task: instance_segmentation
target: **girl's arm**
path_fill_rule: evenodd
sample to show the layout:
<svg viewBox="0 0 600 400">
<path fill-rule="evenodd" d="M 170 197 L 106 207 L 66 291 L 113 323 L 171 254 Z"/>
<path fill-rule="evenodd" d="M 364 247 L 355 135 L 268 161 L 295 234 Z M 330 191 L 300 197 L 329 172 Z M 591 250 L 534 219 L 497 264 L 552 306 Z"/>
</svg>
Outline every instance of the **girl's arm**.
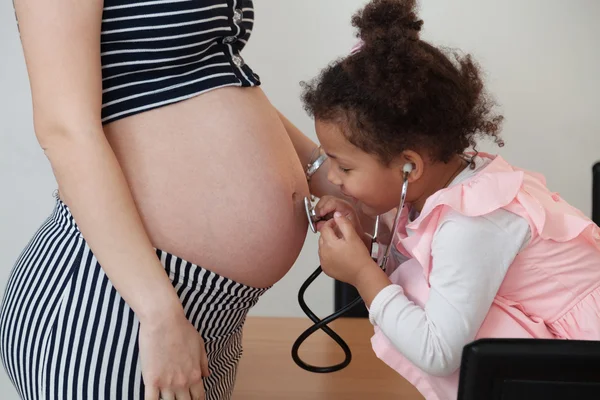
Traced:
<svg viewBox="0 0 600 400">
<path fill-rule="evenodd" d="M 399 351 L 414 364 L 427 373 L 440 376 L 450 375 L 459 368 L 463 347 L 474 339 L 488 312 L 509 267 L 528 239 L 529 229 L 528 223 L 523 219 L 503 210 L 499 210 L 488 217 L 471 218 L 454 213 L 445 220 L 438 229 L 432 244 L 433 265 L 431 270 L 429 297 L 423 308 L 410 301 L 398 285 L 385 284 L 380 271 L 372 268 L 362 274 L 357 287 L 370 310 L 370 320 L 374 325 L 378 325 Z"/>
</svg>

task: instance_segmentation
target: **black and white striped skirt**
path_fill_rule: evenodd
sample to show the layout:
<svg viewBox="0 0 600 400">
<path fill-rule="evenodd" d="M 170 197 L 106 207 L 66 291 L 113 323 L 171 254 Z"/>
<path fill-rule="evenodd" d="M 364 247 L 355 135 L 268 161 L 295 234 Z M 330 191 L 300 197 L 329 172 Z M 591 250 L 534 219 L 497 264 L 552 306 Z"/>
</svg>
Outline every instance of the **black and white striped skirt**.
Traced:
<svg viewBox="0 0 600 400">
<path fill-rule="evenodd" d="M 54 210 L 21 254 L 12 271 L 5 291 L 0 314 L 0 353 L 3 364 L 21 397 L 26 400 L 114 399 L 143 400 L 144 394 L 138 344 L 139 321 L 112 285 L 81 235 L 67 206 L 59 200 Z M 267 289 L 251 288 L 218 275 L 158 249 L 157 253 L 178 294 L 188 318 L 205 339 L 211 375 L 204 379 L 207 400 L 230 399 L 242 350 L 242 329 L 248 312 Z"/>
</svg>

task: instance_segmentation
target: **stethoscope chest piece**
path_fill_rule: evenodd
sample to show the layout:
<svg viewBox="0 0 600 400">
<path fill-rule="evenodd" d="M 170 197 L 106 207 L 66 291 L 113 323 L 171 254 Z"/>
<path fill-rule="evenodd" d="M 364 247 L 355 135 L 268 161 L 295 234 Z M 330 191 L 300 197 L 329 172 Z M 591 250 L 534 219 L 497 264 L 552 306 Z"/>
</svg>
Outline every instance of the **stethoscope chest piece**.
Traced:
<svg viewBox="0 0 600 400">
<path fill-rule="evenodd" d="M 316 226 L 316 222 L 317 222 L 321 219 L 316 215 L 316 211 L 308 197 L 304 197 L 304 203 L 306 215 L 309 222 L 310 229 L 311 229 L 313 233 L 317 232 Z"/>
</svg>

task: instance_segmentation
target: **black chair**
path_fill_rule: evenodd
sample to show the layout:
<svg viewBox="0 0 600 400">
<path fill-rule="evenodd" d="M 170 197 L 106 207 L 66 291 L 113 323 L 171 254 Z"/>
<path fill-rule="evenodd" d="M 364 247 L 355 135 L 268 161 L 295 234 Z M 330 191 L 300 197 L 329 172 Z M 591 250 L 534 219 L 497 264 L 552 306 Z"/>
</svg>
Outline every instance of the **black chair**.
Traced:
<svg viewBox="0 0 600 400">
<path fill-rule="evenodd" d="M 557 400 L 570 399 L 585 400 L 600 399 L 600 341 L 577 341 L 530 339 L 482 339 L 465 346 L 462 357 L 460 375 L 458 400 L 477 400 L 481 399 L 498 400 Z M 593 178 L 592 185 L 592 220 L 600 226 L 600 161 L 592 167 Z"/>
<path fill-rule="evenodd" d="M 462 357 L 458 394 L 458 400 L 562 400 L 566 399 L 589 400 L 600 400 L 600 342 L 592 341 L 525 339 L 482 339 L 465 346 Z"/>
<path fill-rule="evenodd" d="M 336 312 L 349 304 L 359 296 L 358 291 L 353 286 L 346 283 L 335 280 L 334 283 L 334 307 Z M 369 313 L 364 303 L 360 303 L 346 313 L 343 317 L 352 318 L 368 318 Z"/>
</svg>

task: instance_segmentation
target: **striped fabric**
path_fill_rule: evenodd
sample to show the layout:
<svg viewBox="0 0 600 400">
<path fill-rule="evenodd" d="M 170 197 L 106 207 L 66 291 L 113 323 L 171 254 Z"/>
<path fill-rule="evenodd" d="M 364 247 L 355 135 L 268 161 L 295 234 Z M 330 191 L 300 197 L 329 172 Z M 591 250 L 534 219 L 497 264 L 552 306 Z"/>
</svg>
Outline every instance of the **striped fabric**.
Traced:
<svg viewBox="0 0 600 400">
<path fill-rule="evenodd" d="M 111 284 L 81 235 L 67 206 L 58 199 L 56 207 L 22 253 L 11 274 L 0 310 L 0 354 L 3 364 L 23 400 L 67 400 L 78 399 L 143 400 L 144 394 L 138 349 L 139 321 Z M 248 287 L 219 276 L 167 253 L 157 250 L 157 255 L 162 262 L 182 303 L 187 317 L 202 335 L 206 343 L 211 375 L 204 380 L 208 400 L 230 399 L 241 351 L 242 328 L 248 311 L 266 290 Z"/>
<path fill-rule="evenodd" d="M 216 88 L 228 86 L 253 86 L 260 85 L 259 77 L 245 64 L 240 53 L 250 37 L 255 19 L 252 0 L 105 0 L 101 36 L 101 54 L 103 89 L 102 122 L 106 124 L 121 118 L 186 99 Z"/>
</svg>

